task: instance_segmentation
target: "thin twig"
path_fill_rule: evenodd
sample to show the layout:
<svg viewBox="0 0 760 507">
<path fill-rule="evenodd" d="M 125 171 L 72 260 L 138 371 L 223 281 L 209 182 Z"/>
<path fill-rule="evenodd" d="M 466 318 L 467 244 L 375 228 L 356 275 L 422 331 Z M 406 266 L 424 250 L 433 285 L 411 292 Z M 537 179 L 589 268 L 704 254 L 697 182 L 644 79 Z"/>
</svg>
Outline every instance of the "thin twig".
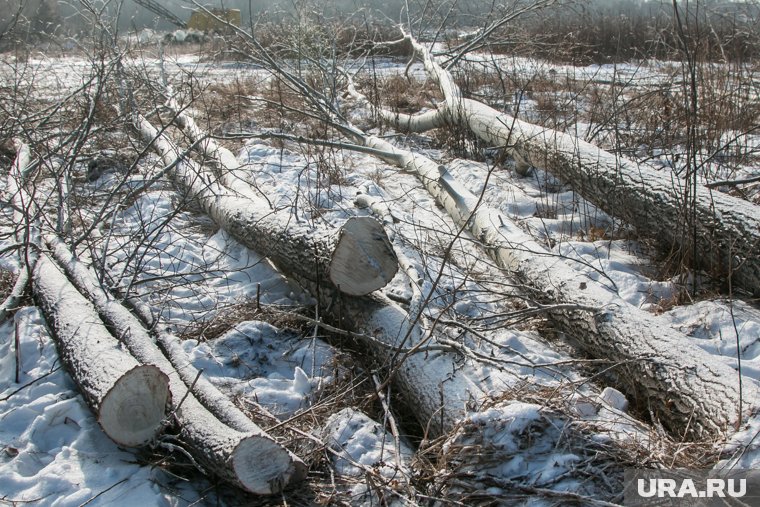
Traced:
<svg viewBox="0 0 760 507">
<path fill-rule="evenodd" d="M 6 401 L 19 392 L 28 387 L 44 379 L 59 370 L 62 367 L 58 366 L 50 371 L 20 387 L 4 397 L 0 398 L 0 402 Z"/>
<path fill-rule="evenodd" d="M 127 477 L 115 483 L 109 487 L 95 495 L 85 502 L 78 507 L 83 507 L 87 505 L 102 495 L 106 493 L 119 485 L 128 481 L 131 477 Z"/>
</svg>

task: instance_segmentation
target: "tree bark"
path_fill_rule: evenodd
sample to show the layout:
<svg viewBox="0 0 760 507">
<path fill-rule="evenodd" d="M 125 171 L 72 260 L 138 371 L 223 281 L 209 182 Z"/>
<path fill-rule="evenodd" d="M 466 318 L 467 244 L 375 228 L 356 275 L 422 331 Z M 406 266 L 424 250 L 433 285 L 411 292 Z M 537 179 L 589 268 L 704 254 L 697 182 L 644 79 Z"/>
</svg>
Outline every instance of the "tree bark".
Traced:
<svg viewBox="0 0 760 507">
<path fill-rule="evenodd" d="M 261 494 L 277 493 L 291 482 L 305 476 L 305 465 L 250 421 L 248 426 L 238 422 L 245 416 L 229 411 L 229 418 L 234 419 L 242 429 L 233 429 L 223 424 L 196 400 L 137 319 L 100 287 L 95 276 L 77 260 L 62 241 L 52 234 L 45 234 L 45 240 L 59 264 L 69 274 L 67 279 L 45 253 L 34 274 L 34 289 L 49 322 L 53 322 L 61 354 L 86 398 L 95 409 L 100 423 L 106 433 L 120 445 L 135 446 L 152 442 L 169 422 L 165 412 L 168 407 L 180 427 L 180 436 L 192 454 L 209 472 L 248 491 Z M 30 161 L 28 146 L 24 144 L 11 172 L 12 186 L 18 204 L 25 203 L 15 220 L 21 223 L 31 222 L 39 210 L 22 183 Z M 103 324 L 101 316 L 134 356 L 126 352 Z M 27 227 L 29 236 L 39 240 L 39 225 L 35 223 Z M 97 307 L 97 311 L 72 285 L 71 281 Z M 76 327 L 86 325 L 86 331 Z"/>
<path fill-rule="evenodd" d="M 394 370 L 394 379 L 411 406 L 415 407 L 415 415 L 431 435 L 439 435 L 449 430 L 473 407 L 489 393 L 481 385 L 482 370 L 450 353 L 406 353 L 416 346 L 423 346 L 427 340 L 421 328 L 410 320 L 406 312 L 378 291 L 362 297 L 345 297 L 328 278 L 328 273 L 313 270 L 313 262 L 294 262 L 286 256 L 307 240 L 298 235 L 314 236 L 315 232 L 308 227 L 277 229 L 286 225 L 281 221 L 267 228 L 268 242 L 253 241 L 251 237 L 251 218 L 245 213 L 233 212 L 240 209 L 250 209 L 260 205 L 248 199 L 241 198 L 216 182 L 204 172 L 205 183 L 196 183 L 203 169 L 194 166 L 180 172 L 178 176 L 193 197 L 199 196 L 206 204 L 203 209 L 236 239 L 260 254 L 265 254 L 258 247 L 266 248 L 270 259 L 282 272 L 296 281 L 317 299 L 325 317 L 343 329 L 350 330 L 369 352 L 366 357 L 375 357 L 378 362 Z M 140 118 L 140 131 L 147 142 L 154 141 L 167 165 L 173 163 L 178 150 L 166 139 L 157 135 L 157 131 L 144 118 Z M 360 216 L 362 221 L 371 221 L 379 229 L 376 233 L 377 241 L 382 240 L 383 248 L 392 249 L 381 225 L 377 220 Z M 214 188 L 213 193 L 208 193 L 208 188 Z M 287 243 L 279 246 L 273 242 Z"/>
<path fill-rule="evenodd" d="M 524 285 L 535 289 L 534 298 L 544 303 L 576 305 L 580 308 L 599 308 L 596 312 L 584 310 L 551 312 L 550 317 L 558 327 L 574 340 L 581 350 L 591 356 L 608 359 L 621 365 L 615 371 L 616 379 L 637 402 L 650 408 L 663 423 L 677 434 L 688 434 L 698 439 L 707 434 L 723 434 L 739 426 L 744 416 L 759 410 L 760 392 L 752 383 L 745 382 L 741 391 L 736 371 L 699 347 L 687 336 L 658 322 L 657 318 L 627 303 L 613 292 L 576 271 L 563 260 L 545 249 L 506 217 L 495 210 L 476 206 L 478 199 L 432 161 L 425 164 L 418 159 L 413 166 L 430 192 L 459 224 L 467 224 L 470 231 L 484 246 L 488 254 L 506 271 Z"/>
<path fill-rule="evenodd" d="M 139 364 L 134 358 L 124 351 L 102 323 L 95 310 L 69 282 L 46 254 L 38 254 L 40 230 L 39 209 L 32 197 L 24 188 L 24 179 L 30 168 L 31 158 L 28 144 L 18 144 L 18 154 L 7 181 L 15 203 L 14 222 L 23 225 L 23 233 L 17 233 L 17 239 L 26 245 L 25 261 L 31 273 L 32 289 L 53 332 L 60 356 L 105 433 L 118 444 L 129 447 L 141 446 L 152 442 L 164 428 L 167 407 L 172 397 L 168 387 L 169 378 L 154 366 Z"/>
<path fill-rule="evenodd" d="M 750 382 L 739 388 L 738 372 L 700 348 L 686 335 L 660 324 L 655 317 L 630 305 L 613 292 L 572 269 L 565 261 L 545 249 L 506 216 L 480 205 L 479 199 L 453 178 L 444 167 L 425 157 L 395 147 L 383 139 L 367 135 L 361 140 L 365 146 L 387 153 L 386 160 L 416 175 L 435 199 L 458 224 L 467 228 L 499 266 L 527 287 L 534 289 L 533 297 L 543 303 L 569 305 L 579 308 L 598 308 L 596 312 L 584 310 L 554 310 L 549 315 L 559 328 L 574 340 L 579 349 L 590 356 L 612 360 L 620 365 L 616 370 L 616 382 L 641 405 L 645 405 L 673 432 L 699 438 L 704 434 L 723 434 L 739 425 L 745 416 L 760 409 L 760 391 Z M 349 92 L 360 101 L 366 102 L 366 98 L 349 85 Z"/>
<path fill-rule="evenodd" d="M 576 271 L 564 261 L 544 248 L 507 217 L 495 210 L 480 206 L 478 198 L 452 177 L 445 168 L 425 157 L 395 147 L 383 139 L 369 136 L 364 139 L 366 145 L 389 153 L 387 160 L 416 175 L 435 199 L 459 225 L 465 226 L 484 246 L 488 254 L 502 268 L 524 285 L 535 290 L 534 298 L 548 304 L 570 304 L 580 308 L 599 308 L 597 312 L 560 310 L 549 313 L 551 318 L 561 330 L 574 339 L 581 350 L 593 357 L 608 359 L 620 364 L 616 372 L 617 382 L 640 404 L 646 405 L 673 431 L 699 438 L 704 434 L 723 434 L 739 425 L 745 416 L 760 409 L 760 391 L 752 383 L 745 383 L 741 391 L 738 384 L 738 373 L 694 344 L 690 338 L 675 330 L 661 325 L 655 317 L 628 304 L 614 293 Z M 352 92 L 359 101 L 365 98 L 351 87 Z"/>
<path fill-rule="evenodd" d="M 30 244 L 36 240 L 36 227 L 31 223 L 37 221 L 36 210 L 28 211 L 33 208 L 29 194 L 24 191 L 22 182 L 31 162 L 31 152 L 29 146 L 19 140 L 13 140 L 17 153 L 6 180 L 6 192 L 14 206 L 13 215 L 13 221 L 18 228 L 15 233 L 15 238 L 22 252 L 20 256 L 21 264 L 18 276 L 10 293 L 0 305 L 0 322 L 4 321 L 9 314 L 18 306 L 29 283 L 30 275 L 36 261 L 37 255 L 36 249 L 30 248 Z"/>
<path fill-rule="evenodd" d="M 168 377 L 171 394 L 171 409 L 180 427 L 180 438 L 189 448 L 190 453 L 209 472 L 247 491 L 259 494 L 276 494 L 289 485 L 305 477 L 306 467 L 304 463 L 256 425 L 229 402 L 224 409 L 212 414 L 196 397 L 194 392 L 188 392 L 187 376 L 179 375 L 170 361 L 161 352 L 139 320 L 123 306 L 116 301 L 98 284 L 97 277 L 80 262 L 76 258 L 61 241 L 48 235 L 47 242 L 57 262 L 63 267 L 71 281 L 95 306 L 103 319 L 137 359 L 144 364 L 154 365 Z M 196 384 L 202 380 L 197 376 L 188 382 Z M 223 394 L 216 390 L 215 396 L 227 399 Z M 214 405 L 220 407 L 222 403 L 218 402 Z"/>
<path fill-rule="evenodd" d="M 32 279 L 34 293 L 55 336 L 61 359 L 97 418 L 105 433 L 119 445 L 133 447 L 145 445 L 153 441 L 163 429 L 166 416 L 166 409 L 171 400 L 168 377 L 154 365 L 141 365 L 120 346 L 103 324 L 91 304 L 69 284 L 65 276 L 46 255 L 42 254 L 37 260 Z"/>
<path fill-rule="evenodd" d="M 690 248 L 693 241 L 698 251 L 695 265 L 720 276 L 731 277 L 734 285 L 755 294 L 760 289 L 760 209 L 749 202 L 699 186 L 696 191 L 694 216 L 684 203 L 687 183 L 671 173 L 612 154 L 570 135 L 519 120 L 479 102 L 464 98 L 448 71 L 442 68 L 425 47 L 412 38 L 408 37 L 428 74 L 439 86 L 444 95 L 444 101 L 436 111 L 415 115 L 396 114 L 389 111 L 379 110 L 382 117 L 401 129 L 418 132 L 441 126 L 446 123 L 469 128 L 475 135 L 493 145 L 505 148 L 516 160 L 518 169 L 533 166 L 542 168 L 569 182 L 578 193 L 611 215 L 621 218 L 648 236 L 652 236 L 668 246 Z"/>
<path fill-rule="evenodd" d="M 392 279 L 398 268 L 398 262 L 381 224 L 368 217 L 351 217 L 338 228 L 316 227 L 298 220 L 289 207 L 275 211 L 258 201 L 241 196 L 215 181 L 205 170 L 190 160 L 175 165 L 173 172 L 175 180 L 200 203 L 205 212 L 219 225 L 235 236 L 242 244 L 269 258 L 281 271 L 302 274 L 312 284 L 317 281 L 348 295 L 365 295 L 383 287 Z M 145 118 L 137 117 L 136 125 L 145 140 L 151 143 L 167 165 L 182 157 L 181 153 L 165 135 L 159 133 Z"/>
</svg>

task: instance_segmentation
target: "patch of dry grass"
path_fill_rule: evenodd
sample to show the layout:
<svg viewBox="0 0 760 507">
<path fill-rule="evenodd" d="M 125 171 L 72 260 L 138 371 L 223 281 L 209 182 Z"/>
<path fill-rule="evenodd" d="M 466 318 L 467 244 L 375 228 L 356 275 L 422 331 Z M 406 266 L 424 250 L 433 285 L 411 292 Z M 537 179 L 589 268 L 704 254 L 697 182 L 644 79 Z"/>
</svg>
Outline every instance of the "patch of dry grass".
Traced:
<svg viewBox="0 0 760 507">
<path fill-rule="evenodd" d="M 16 277 L 10 270 L 0 269 L 0 301 L 4 301 L 10 294 L 14 285 Z"/>
</svg>

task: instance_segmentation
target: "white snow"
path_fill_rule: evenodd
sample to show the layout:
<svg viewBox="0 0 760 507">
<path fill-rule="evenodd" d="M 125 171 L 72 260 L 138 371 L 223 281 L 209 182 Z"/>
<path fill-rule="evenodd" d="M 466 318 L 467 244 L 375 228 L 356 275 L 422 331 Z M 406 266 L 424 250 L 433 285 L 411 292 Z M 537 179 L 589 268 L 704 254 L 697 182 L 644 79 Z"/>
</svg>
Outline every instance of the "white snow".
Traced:
<svg viewBox="0 0 760 507">
<path fill-rule="evenodd" d="M 387 226 L 396 246 L 409 258 L 426 278 L 421 292 L 432 301 L 425 311 L 426 319 L 451 318 L 476 326 L 487 341 L 450 327 L 444 333 L 499 360 L 513 378 L 546 387 L 586 379 L 534 329 L 512 329 L 503 318 L 510 287 L 471 240 L 459 241 L 444 264 L 440 256 L 457 229 L 415 179 L 365 155 L 335 154 L 337 164 L 351 169 L 342 175 L 329 174 L 297 152 L 252 140 L 240 148 L 239 160 L 250 184 L 274 207 L 294 206 L 293 219 L 330 222 L 358 212 L 351 202 L 358 191 L 385 198 L 398 223 Z M 102 432 L 67 374 L 61 369 L 55 348 L 37 308 L 27 306 L 0 325 L 0 502 L 31 502 L 37 505 L 76 506 L 92 500 L 88 505 L 189 505 L 201 499 L 206 484 L 183 481 L 115 446 Z M 100 248 L 107 247 L 106 268 L 122 289 L 130 289 L 160 313 L 160 324 L 178 332 L 191 332 L 213 322 L 236 304 L 250 304 L 259 295 L 261 303 L 292 307 L 307 304 L 310 299 L 263 260 L 193 211 L 174 212 L 181 199 L 169 185 L 155 187 L 118 212 L 112 227 L 97 229 L 91 239 Z M 620 224 L 539 169 L 522 178 L 501 167 L 489 175 L 489 164 L 462 160 L 445 161 L 440 151 L 428 150 L 424 153 L 447 164 L 451 174 L 477 195 L 486 187 L 483 201 L 514 219 L 578 271 L 613 288 L 626 301 L 644 309 L 657 310 L 676 295 L 675 280 L 656 280 L 644 247 L 626 237 Z M 324 388 L 339 379 L 339 353 L 318 337 L 303 338 L 297 333 L 259 321 L 242 321 L 212 340 L 186 340 L 182 345 L 196 367 L 231 396 L 259 403 L 283 420 L 309 407 Z M 473 432 L 452 435 L 446 445 L 452 453 L 462 446 L 492 442 L 498 463 L 464 463 L 472 473 L 505 480 L 505 488 L 492 487 L 493 494 L 501 494 L 512 479 L 574 492 L 587 487 L 561 477 L 584 457 L 557 446 L 563 423 L 536 404 L 510 400 L 470 414 Z M 671 326 L 693 336 L 695 343 L 737 368 L 737 350 L 741 351 L 743 378 L 760 383 L 760 311 L 745 302 L 717 299 L 676 307 L 658 316 L 663 326 Z M 354 476 L 369 466 L 385 477 L 411 472 L 396 469 L 393 440 L 382 426 L 355 411 L 341 411 L 326 424 L 335 474 Z M 661 83 L 671 77 L 668 64 L 550 68 L 530 60 L 503 59 L 526 74 L 543 71 L 583 80 L 639 79 L 642 85 Z M 80 58 L 31 58 L 36 88 L 52 98 L 75 88 L 89 75 L 90 63 Z M 598 403 L 601 386 L 584 385 L 574 402 L 579 416 L 590 421 L 609 421 L 610 433 L 631 434 L 630 422 L 614 410 L 623 410 L 624 402 L 609 389 L 601 396 L 610 406 Z M 203 83 L 254 75 L 251 66 L 201 63 L 195 56 L 183 56 L 169 64 L 168 72 L 193 71 Z M 760 467 L 760 418 L 754 418 L 734 436 L 735 456 L 723 464 Z M 108 174 L 91 183 L 83 183 L 82 193 L 97 201 L 118 182 L 120 175 Z M 386 290 L 403 298 L 411 296 L 407 281 L 401 272 Z M 507 387 L 492 380 L 483 366 L 482 391 L 495 396 Z M 136 186 L 156 167 L 150 156 L 131 181 Z M 361 481 L 351 493 L 359 502 L 372 498 Z M 1 268 L 16 270 L 19 264 L 11 255 L 0 256 Z M 398 72 L 397 61 L 378 66 L 383 73 Z M 438 355 L 430 354 L 429 368 L 443 367 Z M 419 77 L 424 71 L 416 64 L 411 70 Z M 17 356 L 20 360 L 18 383 L 15 377 Z M 414 451 L 402 448 L 404 461 Z M 3 215 L 3 233 L 11 223 Z M 0 238 L 0 250 L 11 242 Z"/>
<path fill-rule="evenodd" d="M 249 321 L 239 324 L 217 339 L 200 343 L 196 340 L 187 340 L 182 343 L 195 368 L 203 371 L 208 378 L 227 392 L 264 406 L 272 413 L 283 418 L 293 415 L 299 408 L 307 408 L 318 388 L 335 380 L 337 358 L 334 349 L 321 340 L 303 339 L 288 331 L 284 331 L 263 322 Z"/>
</svg>

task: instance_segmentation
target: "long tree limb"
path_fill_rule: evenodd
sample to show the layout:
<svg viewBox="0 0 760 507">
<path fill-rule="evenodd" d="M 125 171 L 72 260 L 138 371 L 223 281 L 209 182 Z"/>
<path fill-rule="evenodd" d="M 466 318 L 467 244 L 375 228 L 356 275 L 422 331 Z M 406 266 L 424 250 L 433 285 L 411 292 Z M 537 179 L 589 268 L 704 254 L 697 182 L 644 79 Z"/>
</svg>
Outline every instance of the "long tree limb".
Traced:
<svg viewBox="0 0 760 507">
<path fill-rule="evenodd" d="M 310 282 L 317 281 L 347 295 L 364 295 L 383 287 L 392 279 L 398 268 L 398 263 L 382 227 L 376 220 L 364 217 L 349 218 L 340 228 L 316 227 L 298 220 L 289 207 L 275 210 L 264 204 L 243 196 L 218 183 L 202 168 L 189 159 L 173 168 L 174 178 L 199 201 L 204 210 L 222 227 L 235 234 L 247 246 L 268 257 L 280 259 L 281 268 L 287 272 L 298 271 L 296 265 L 308 265 Z M 146 119 L 138 115 L 135 119 L 135 126 L 147 142 L 151 143 L 168 166 L 180 157 L 180 153 L 166 135 L 158 132 Z M 276 241 L 277 236 L 288 237 L 290 241 Z"/>
<path fill-rule="evenodd" d="M 417 56 L 422 60 L 427 74 L 441 89 L 445 98 L 436 111 L 413 115 L 396 114 L 382 109 L 378 111 L 383 118 L 400 129 L 419 132 L 440 126 L 444 122 L 467 127 L 477 136 L 495 146 L 501 147 L 514 156 L 519 165 L 540 167 L 571 183 L 576 191 L 611 215 L 619 217 L 667 245 L 688 246 L 690 241 L 695 242 L 700 256 L 692 262 L 713 273 L 732 277 L 733 283 L 753 293 L 760 287 L 760 257 L 756 254 L 760 245 L 760 208 L 750 203 L 700 186 L 696 189 L 694 214 L 690 217 L 696 237 L 688 238 L 683 234 L 687 216 L 682 202 L 686 184 L 673 175 L 650 166 L 617 156 L 568 134 L 528 123 L 500 112 L 480 102 L 464 98 L 450 73 L 442 67 L 426 48 L 412 37 L 406 36 Z"/>
<path fill-rule="evenodd" d="M 614 293 L 582 275 L 526 234 L 511 220 L 497 211 L 478 205 L 478 198 L 452 177 L 444 167 L 423 156 L 397 148 L 381 138 L 366 136 L 366 145 L 394 154 L 387 160 L 403 159 L 400 167 L 415 174 L 456 223 L 463 225 L 484 245 L 487 252 L 500 266 L 526 286 L 535 289 L 536 297 L 550 303 L 567 303 L 581 307 L 602 308 L 600 312 L 556 310 L 549 313 L 550 317 L 591 356 L 609 359 L 622 365 L 617 377 L 629 393 L 652 409 L 669 427 L 677 432 L 722 434 L 740 424 L 746 414 L 739 413 L 743 407 L 746 413 L 757 411 L 760 392 L 752 386 L 746 386 L 743 392 L 736 384 L 734 371 L 697 346 L 682 333 L 662 326 L 653 316 L 629 305 Z M 349 87 L 356 99 L 365 100 L 356 90 Z"/>
</svg>

